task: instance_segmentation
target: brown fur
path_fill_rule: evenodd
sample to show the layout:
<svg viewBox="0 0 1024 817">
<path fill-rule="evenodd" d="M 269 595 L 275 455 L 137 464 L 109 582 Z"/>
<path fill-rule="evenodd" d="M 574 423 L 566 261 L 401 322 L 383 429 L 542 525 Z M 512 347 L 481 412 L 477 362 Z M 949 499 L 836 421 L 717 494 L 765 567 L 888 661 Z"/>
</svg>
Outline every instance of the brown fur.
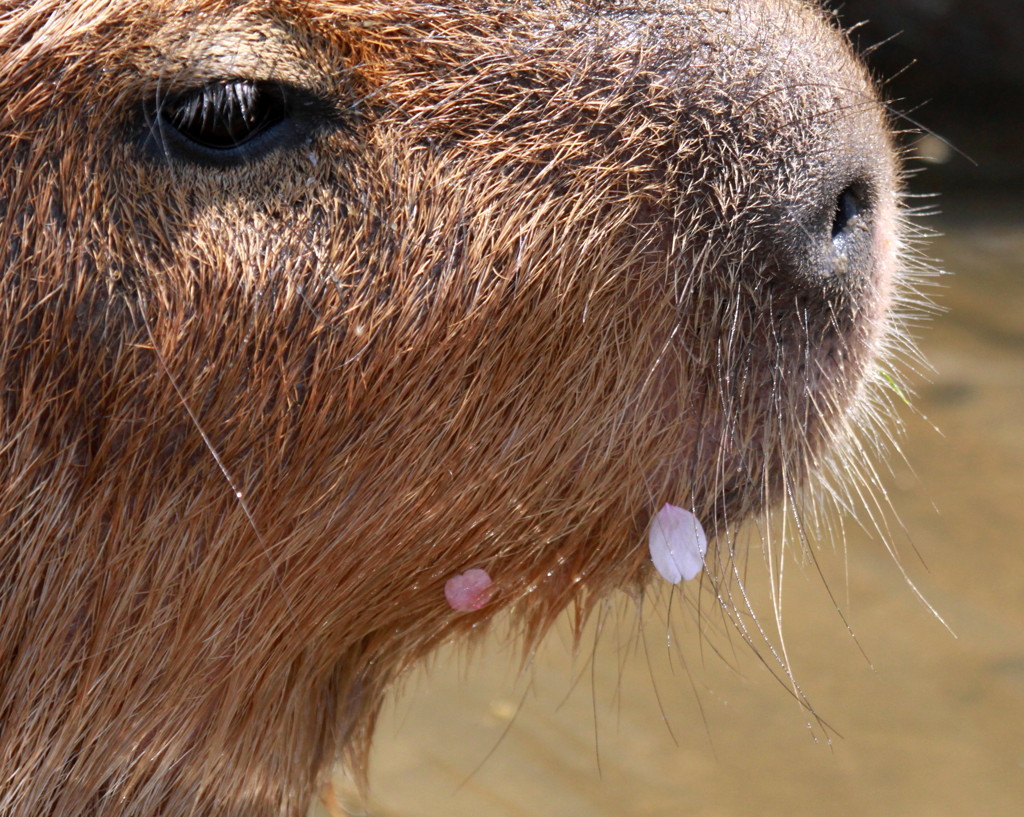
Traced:
<svg viewBox="0 0 1024 817">
<path fill-rule="evenodd" d="M 0 813 L 27 816 L 300 815 L 338 752 L 360 766 L 387 686 L 436 645 L 509 609 L 532 641 L 570 604 L 580 620 L 612 588 L 642 586 L 649 574 L 644 537 L 653 512 L 666 500 L 693 508 L 720 544 L 741 519 L 795 493 L 841 443 L 861 471 L 850 430 L 871 421 L 878 398 L 877 355 L 893 342 L 891 309 L 901 296 L 895 158 L 871 83 L 822 13 L 798 0 L 453 3 L 440 6 L 411 1 L 7 0 L 0 5 L 0 412 Z M 209 168 L 162 152 L 151 131 L 156 101 L 226 78 L 286 82 L 328 100 L 331 120 L 310 137 L 233 168 Z M 844 262 L 819 263 L 840 191 L 856 180 L 867 190 L 866 245 Z M 445 605 L 444 580 L 472 566 L 494 576 L 496 597 L 480 613 L 455 613 Z M 708 566 L 729 560 L 720 546 Z"/>
</svg>

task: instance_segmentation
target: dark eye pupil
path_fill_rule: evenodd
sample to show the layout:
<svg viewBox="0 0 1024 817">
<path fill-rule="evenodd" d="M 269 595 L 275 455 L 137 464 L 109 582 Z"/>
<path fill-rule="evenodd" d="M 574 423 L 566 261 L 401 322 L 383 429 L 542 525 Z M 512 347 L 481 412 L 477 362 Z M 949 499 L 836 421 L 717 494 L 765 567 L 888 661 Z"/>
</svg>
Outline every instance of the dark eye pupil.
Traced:
<svg viewBox="0 0 1024 817">
<path fill-rule="evenodd" d="M 287 115 L 286 101 L 282 89 L 271 84 L 245 81 L 209 84 L 166 100 L 159 111 L 163 121 L 191 141 L 208 148 L 223 150 L 230 150 L 241 146 L 285 119 Z"/>
<path fill-rule="evenodd" d="M 855 187 L 851 185 L 842 191 L 836 202 L 836 208 L 834 213 L 831 234 L 834 241 L 847 231 L 852 221 L 861 214 L 864 205 L 862 197 Z"/>
</svg>

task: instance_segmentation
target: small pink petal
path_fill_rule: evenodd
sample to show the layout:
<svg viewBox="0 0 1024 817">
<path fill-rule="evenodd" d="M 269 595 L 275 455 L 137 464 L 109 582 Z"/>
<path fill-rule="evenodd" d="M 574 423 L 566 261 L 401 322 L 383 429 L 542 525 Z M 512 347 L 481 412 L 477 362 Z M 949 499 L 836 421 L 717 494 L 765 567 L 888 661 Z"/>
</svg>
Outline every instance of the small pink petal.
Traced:
<svg viewBox="0 0 1024 817">
<path fill-rule="evenodd" d="M 446 600 L 454 610 L 465 612 L 479 610 L 489 602 L 493 594 L 491 577 L 484 569 L 474 568 L 451 578 L 446 582 L 444 590 Z"/>
<path fill-rule="evenodd" d="M 672 584 L 677 584 L 683 580 L 691 580 L 699 574 L 703 566 L 703 558 L 707 550 L 707 540 L 704 530 L 694 514 L 687 510 L 666 503 L 652 521 L 649 533 L 649 545 L 652 562 L 660 575 Z"/>
</svg>

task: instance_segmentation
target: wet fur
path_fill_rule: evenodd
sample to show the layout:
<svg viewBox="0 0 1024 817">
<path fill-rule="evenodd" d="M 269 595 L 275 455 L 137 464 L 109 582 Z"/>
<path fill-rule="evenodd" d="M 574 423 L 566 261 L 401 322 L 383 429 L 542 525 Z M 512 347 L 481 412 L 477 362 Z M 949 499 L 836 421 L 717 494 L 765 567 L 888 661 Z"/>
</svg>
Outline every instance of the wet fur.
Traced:
<svg viewBox="0 0 1024 817">
<path fill-rule="evenodd" d="M 744 518 L 796 493 L 842 447 L 846 469 L 867 471 L 851 429 L 872 424 L 884 401 L 876 356 L 899 344 L 891 315 L 901 293 L 897 172 L 883 112 L 843 38 L 814 7 L 786 0 L 724 4 L 480 3 L 106 2 L 41 0 L 0 4 L 0 363 L 3 387 L 0 464 L 0 813 L 16 815 L 301 815 L 337 753 L 361 767 L 387 687 L 436 645 L 508 609 L 532 642 L 569 606 L 581 625 L 597 599 L 648 579 L 644 539 L 651 514 L 666 500 L 693 508 L 719 543 Z M 329 123 L 304 142 L 242 167 L 212 170 L 166 159 L 152 140 L 153 102 L 223 76 L 290 82 L 329 100 Z M 807 208 L 854 166 L 870 168 L 878 219 L 869 259 L 824 287 L 806 280 Z M 444 580 L 473 566 L 495 578 L 496 600 L 479 613 L 456 614 L 444 604 Z M 728 546 L 711 554 L 712 577 L 728 572 Z"/>
</svg>

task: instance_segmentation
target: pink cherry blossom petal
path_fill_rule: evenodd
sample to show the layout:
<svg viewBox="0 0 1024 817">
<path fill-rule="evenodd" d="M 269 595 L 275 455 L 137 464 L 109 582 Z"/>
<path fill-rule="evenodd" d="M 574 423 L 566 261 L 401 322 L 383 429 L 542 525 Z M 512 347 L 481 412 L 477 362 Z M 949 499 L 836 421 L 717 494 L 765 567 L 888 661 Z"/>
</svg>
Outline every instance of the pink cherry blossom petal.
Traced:
<svg viewBox="0 0 1024 817">
<path fill-rule="evenodd" d="M 707 550 L 707 540 L 704 530 L 694 514 L 687 510 L 666 503 L 653 518 L 649 533 L 649 545 L 652 562 L 660 575 L 672 584 L 677 584 L 684 580 L 691 580 L 699 574 L 703 566 L 703 558 Z"/>
<path fill-rule="evenodd" d="M 485 570 L 477 568 L 472 568 L 461 574 L 454 576 L 447 581 L 444 589 L 445 597 L 449 605 L 456 611 L 466 612 L 479 610 L 489 602 L 493 593 L 492 580 Z"/>
</svg>

